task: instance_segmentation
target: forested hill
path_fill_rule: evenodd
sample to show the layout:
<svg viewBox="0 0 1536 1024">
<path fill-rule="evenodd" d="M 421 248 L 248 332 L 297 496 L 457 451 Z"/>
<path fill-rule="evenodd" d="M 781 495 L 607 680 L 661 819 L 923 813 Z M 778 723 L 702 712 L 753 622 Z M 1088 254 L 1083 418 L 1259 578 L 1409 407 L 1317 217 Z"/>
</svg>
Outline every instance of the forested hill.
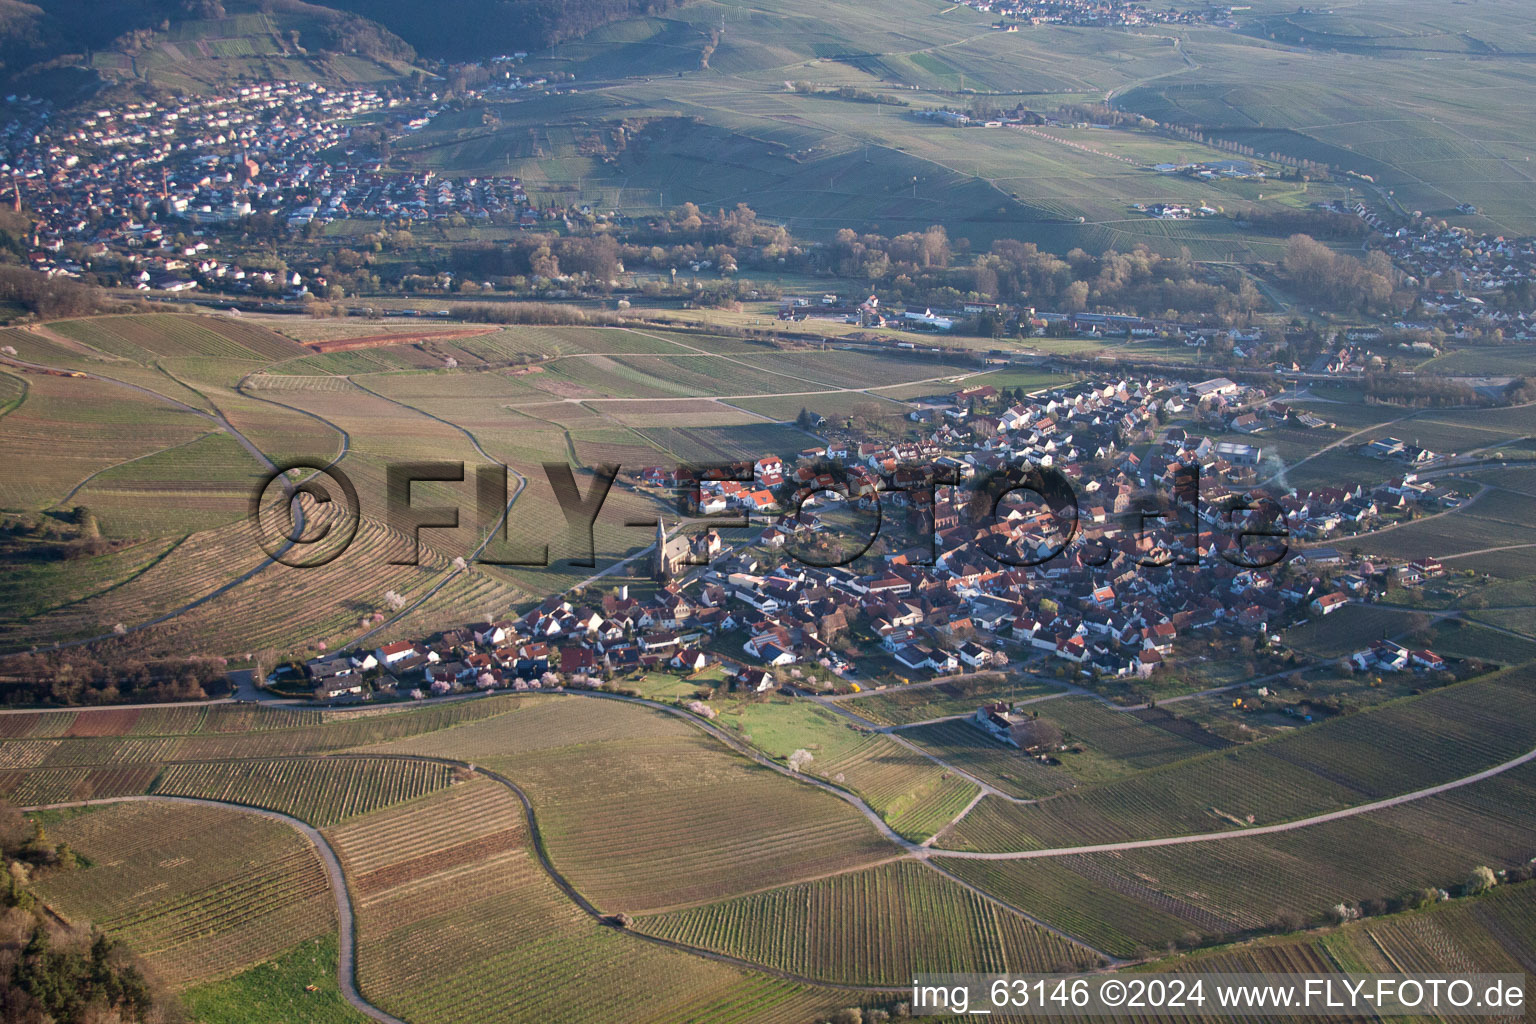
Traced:
<svg viewBox="0 0 1536 1024">
<path fill-rule="evenodd" d="M 615 21 L 639 15 L 659 13 L 679 5 L 679 0 L 457 0 L 450 4 L 423 3 L 418 0 L 322 0 L 327 6 L 347 10 L 378 22 L 426 55 L 445 59 L 465 59 L 521 50 L 532 51 L 580 36 Z"/>
</svg>

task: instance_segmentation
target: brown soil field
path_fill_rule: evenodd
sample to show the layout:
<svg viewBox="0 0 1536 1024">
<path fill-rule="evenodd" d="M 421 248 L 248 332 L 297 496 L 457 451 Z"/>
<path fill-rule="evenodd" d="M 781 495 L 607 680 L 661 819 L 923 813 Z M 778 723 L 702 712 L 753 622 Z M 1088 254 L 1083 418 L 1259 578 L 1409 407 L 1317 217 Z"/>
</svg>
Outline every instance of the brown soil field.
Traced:
<svg viewBox="0 0 1536 1024">
<path fill-rule="evenodd" d="M 413 344 L 423 341 L 473 337 L 493 333 L 501 329 L 496 327 L 478 327 L 480 328 L 428 330 L 390 333 L 312 342 L 308 343 L 308 347 L 321 354 L 379 347 Z"/>
</svg>

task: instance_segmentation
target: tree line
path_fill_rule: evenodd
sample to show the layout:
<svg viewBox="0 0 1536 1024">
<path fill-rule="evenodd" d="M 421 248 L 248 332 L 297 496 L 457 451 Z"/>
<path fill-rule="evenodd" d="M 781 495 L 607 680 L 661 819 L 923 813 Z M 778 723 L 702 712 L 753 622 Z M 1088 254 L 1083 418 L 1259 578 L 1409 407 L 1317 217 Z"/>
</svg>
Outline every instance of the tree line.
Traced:
<svg viewBox="0 0 1536 1024">
<path fill-rule="evenodd" d="M 162 702 L 206 699 L 229 692 L 224 658 L 184 657 L 146 660 L 118 650 L 82 647 L 55 651 L 18 653 L 0 658 L 0 704 L 17 705 L 93 706 L 130 702 Z"/>
</svg>

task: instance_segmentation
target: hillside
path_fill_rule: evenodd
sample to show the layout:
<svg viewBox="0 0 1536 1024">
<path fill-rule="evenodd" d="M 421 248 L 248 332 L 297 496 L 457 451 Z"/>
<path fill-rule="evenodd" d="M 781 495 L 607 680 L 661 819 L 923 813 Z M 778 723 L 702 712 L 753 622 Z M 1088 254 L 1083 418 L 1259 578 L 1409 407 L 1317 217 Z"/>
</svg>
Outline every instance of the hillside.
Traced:
<svg viewBox="0 0 1536 1024">
<path fill-rule="evenodd" d="M 86 75 L 97 85 L 131 84 L 153 90 L 191 91 L 244 78 L 337 81 L 379 81 L 397 76 L 416 56 L 414 49 L 398 36 L 357 14 L 299 0 L 130 0 L 105 6 L 81 0 L 44 0 L 36 5 L 6 0 L 0 6 L 0 71 L 15 87 L 61 98 L 72 98 L 64 89 L 80 90 Z"/>
<path fill-rule="evenodd" d="M 583 35 L 609 24 L 637 16 L 658 14 L 678 5 L 678 0 L 465 0 L 449 5 L 424 5 L 414 0 L 326 0 L 327 6 L 350 11 L 380 23 L 425 54 L 444 59 L 463 59 L 542 49 Z"/>
</svg>

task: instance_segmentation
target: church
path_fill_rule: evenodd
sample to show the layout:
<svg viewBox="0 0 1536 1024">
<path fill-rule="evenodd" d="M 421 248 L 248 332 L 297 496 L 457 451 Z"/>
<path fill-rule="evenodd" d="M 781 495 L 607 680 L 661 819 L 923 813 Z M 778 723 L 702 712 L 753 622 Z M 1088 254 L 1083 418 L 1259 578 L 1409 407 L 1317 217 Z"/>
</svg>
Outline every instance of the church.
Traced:
<svg viewBox="0 0 1536 1024">
<path fill-rule="evenodd" d="M 692 549 L 688 538 L 680 532 L 668 537 L 662 518 L 658 517 L 657 536 L 653 560 L 653 578 L 658 582 L 665 582 L 680 574 L 689 563 Z"/>
</svg>

